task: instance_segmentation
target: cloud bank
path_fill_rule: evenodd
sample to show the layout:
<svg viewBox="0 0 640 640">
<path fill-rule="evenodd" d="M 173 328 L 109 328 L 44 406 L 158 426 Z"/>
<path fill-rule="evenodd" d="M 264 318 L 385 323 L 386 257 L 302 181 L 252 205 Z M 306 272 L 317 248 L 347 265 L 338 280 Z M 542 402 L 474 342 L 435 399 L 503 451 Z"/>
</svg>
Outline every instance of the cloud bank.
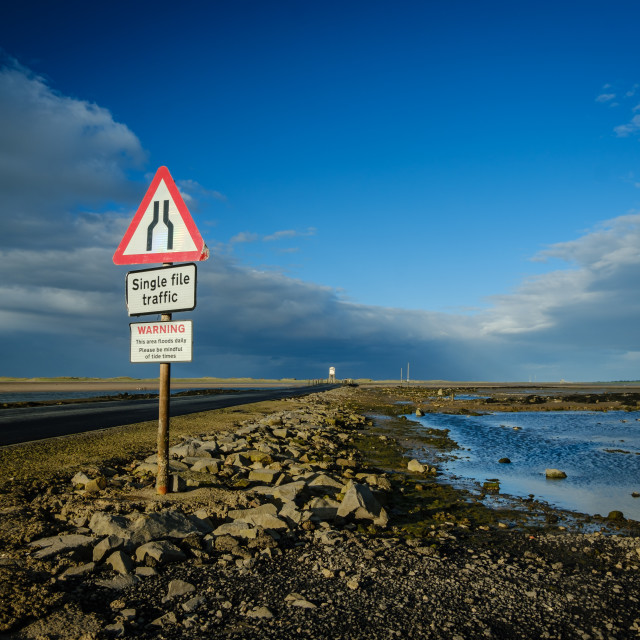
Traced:
<svg viewBox="0 0 640 640">
<path fill-rule="evenodd" d="M 336 366 L 339 377 L 396 378 L 409 361 L 413 379 L 556 380 L 635 379 L 640 358 L 638 283 L 640 279 L 640 213 L 610 219 L 576 239 L 548 247 L 536 259 L 561 259 L 567 267 L 525 280 L 516 290 L 493 297 L 490 308 L 471 316 L 368 306 L 345 301 L 337 291 L 275 273 L 250 269 L 235 261 L 222 249 L 198 267 L 198 308 L 186 317 L 194 318 L 194 363 L 175 365 L 174 376 L 233 376 L 317 378 L 327 376 L 328 366 Z M 4 344 L 1 375 L 34 376 L 39 375 L 156 376 L 155 365 L 129 365 L 129 333 L 124 298 L 124 269 L 113 266 L 112 257 L 144 189 L 128 175 L 143 166 L 146 154 L 135 134 L 103 108 L 55 93 L 42 79 L 15 65 L 0 70 L 0 300 L 0 335 Z M 265 237 L 239 232 L 233 242 L 271 241 L 316 233 L 312 228 L 304 231 L 283 230 Z M 219 194 L 187 180 L 180 183 L 194 202 L 208 194 L 221 201 Z"/>
</svg>

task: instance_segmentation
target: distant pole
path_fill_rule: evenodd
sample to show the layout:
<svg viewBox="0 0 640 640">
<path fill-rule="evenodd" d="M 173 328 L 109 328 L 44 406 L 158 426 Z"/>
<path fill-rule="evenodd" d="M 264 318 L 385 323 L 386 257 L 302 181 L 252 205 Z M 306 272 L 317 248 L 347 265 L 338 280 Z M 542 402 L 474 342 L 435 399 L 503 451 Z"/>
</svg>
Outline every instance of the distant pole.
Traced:
<svg viewBox="0 0 640 640">
<path fill-rule="evenodd" d="M 403 381 L 403 370 L 401 367 L 400 383 L 401 385 Z"/>
<path fill-rule="evenodd" d="M 409 370 L 410 372 L 409 366 L 410 368 L 410 364 L 408 361 L 407 370 L 407 384 L 409 385 L 410 381 L 410 377 Z"/>
</svg>

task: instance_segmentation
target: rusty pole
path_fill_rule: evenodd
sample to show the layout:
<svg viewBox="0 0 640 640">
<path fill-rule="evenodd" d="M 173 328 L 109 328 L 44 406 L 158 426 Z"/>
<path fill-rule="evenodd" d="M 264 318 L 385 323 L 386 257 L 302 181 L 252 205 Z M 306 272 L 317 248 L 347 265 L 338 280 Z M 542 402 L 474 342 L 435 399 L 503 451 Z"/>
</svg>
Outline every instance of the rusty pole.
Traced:
<svg viewBox="0 0 640 640">
<path fill-rule="evenodd" d="M 169 452 L 169 434 L 170 412 L 169 413 L 170 395 L 171 363 L 160 363 L 159 391 L 159 414 L 157 444 L 157 460 L 158 466 L 156 484 L 157 494 L 164 495 L 168 492 L 169 482 L 168 464 Z M 161 314 L 161 321 L 166 322 L 171 321 L 172 317 L 171 313 Z M 167 263 L 162 266 L 171 266 L 172 263 Z"/>
<path fill-rule="evenodd" d="M 160 363 L 159 392 L 159 420 L 158 424 L 157 449 L 158 468 L 156 485 L 158 494 L 165 495 L 168 491 L 168 481 L 169 475 L 168 471 L 169 443 L 169 425 L 170 419 L 169 412 L 171 363 Z M 172 317 L 171 314 L 162 314 L 161 321 L 170 321 Z"/>
</svg>

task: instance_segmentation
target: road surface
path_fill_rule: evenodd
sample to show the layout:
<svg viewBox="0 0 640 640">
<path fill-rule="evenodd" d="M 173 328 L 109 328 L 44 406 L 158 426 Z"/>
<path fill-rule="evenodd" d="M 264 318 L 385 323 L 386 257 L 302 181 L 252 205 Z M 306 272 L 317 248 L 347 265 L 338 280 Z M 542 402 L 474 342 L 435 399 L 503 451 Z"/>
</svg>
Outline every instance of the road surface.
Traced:
<svg viewBox="0 0 640 640">
<path fill-rule="evenodd" d="M 0 446 L 8 445 L 112 427 L 158 419 L 158 399 L 140 399 L 43 406 L 0 409 Z M 278 389 L 249 390 L 226 394 L 195 396 L 172 397 L 170 403 L 170 416 L 177 416 L 227 407 L 297 396 L 329 390 L 339 385 L 333 384 Z"/>
</svg>

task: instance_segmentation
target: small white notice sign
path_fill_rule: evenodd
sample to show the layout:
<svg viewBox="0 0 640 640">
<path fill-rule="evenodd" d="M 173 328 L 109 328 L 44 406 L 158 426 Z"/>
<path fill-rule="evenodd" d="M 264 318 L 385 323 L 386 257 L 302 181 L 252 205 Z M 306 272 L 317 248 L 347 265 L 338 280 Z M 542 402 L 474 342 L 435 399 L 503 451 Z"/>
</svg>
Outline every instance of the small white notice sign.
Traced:
<svg viewBox="0 0 640 640">
<path fill-rule="evenodd" d="M 178 321 L 153 322 L 145 323 L 130 323 L 131 344 L 130 349 L 130 362 L 135 363 L 145 363 L 156 362 L 160 363 L 183 362 L 192 362 L 193 337 L 192 324 L 191 320 Z"/>
<path fill-rule="evenodd" d="M 126 279 L 126 300 L 128 315 L 132 316 L 194 310 L 196 303 L 196 265 L 192 263 L 176 266 L 162 267 L 128 272 Z"/>
</svg>

